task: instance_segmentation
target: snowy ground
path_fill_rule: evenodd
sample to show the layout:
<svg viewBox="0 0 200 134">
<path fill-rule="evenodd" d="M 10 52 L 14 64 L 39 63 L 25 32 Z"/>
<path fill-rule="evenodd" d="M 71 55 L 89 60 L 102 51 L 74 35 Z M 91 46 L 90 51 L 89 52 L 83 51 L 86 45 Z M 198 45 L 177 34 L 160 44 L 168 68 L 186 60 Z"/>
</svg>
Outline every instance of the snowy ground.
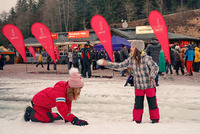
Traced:
<svg viewBox="0 0 200 134">
<path fill-rule="evenodd" d="M 72 113 L 76 115 L 77 117 L 88 121 L 89 125 L 84 127 L 74 126 L 69 123 L 65 123 L 62 121 L 57 121 L 53 123 L 44 123 L 24 122 L 23 117 L 25 105 L 30 105 L 30 102 L 34 94 L 47 87 L 51 87 L 57 82 L 61 80 L 68 80 L 69 76 L 68 74 L 37 74 L 16 73 L 18 67 L 15 66 L 15 71 L 8 70 L 13 67 L 8 65 L 4 72 L 0 72 L 0 133 L 3 134 L 54 134 L 58 133 L 63 134 L 109 134 L 143 133 L 154 134 L 200 134 L 200 73 L 195 73 L 193 77 L 179 76 L 175 76 L 175 81 L 160 79 L 160 85 L 157 89 L 157 93 L 158 105 L 160 109 L 160 114 L 161 116 L 160 123 L 156 124 L 151 124 L 149 118 L 147 102 L 145 101 L 143 120 L 141 124 L 137 124 L 132 121 L 132 113 L 134 102 L 134 88 L 129 86 L 125 87 L 123 86 L 127 77 L 116 76 L 112 79 L 102 78 L 89 78 L 91 79 L 84 78 L 85 86 L 82 90 L 80 98 L 78 101 L 73 102 L 72 109 Z M 101 72 L 97 73 L 101 75 Z M 56 108 L 52 110 L 56 111 Z"/>
</svg>

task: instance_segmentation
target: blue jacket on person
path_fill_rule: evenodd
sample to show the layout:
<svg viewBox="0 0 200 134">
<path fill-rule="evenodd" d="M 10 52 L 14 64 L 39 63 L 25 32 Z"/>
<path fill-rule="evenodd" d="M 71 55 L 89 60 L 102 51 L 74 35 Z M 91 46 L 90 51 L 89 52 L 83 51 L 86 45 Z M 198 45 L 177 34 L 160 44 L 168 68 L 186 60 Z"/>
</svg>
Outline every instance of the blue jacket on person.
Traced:
<svg viewBox="0 0 200 134">
<path fill-rule="evenodd" d="M 185 55 L 185 60 L 189 61 L 193 61 L 195 56 L 194 50 L 189 46 L 188 45 L 188 50 L 186 50 Z"/>
</svg>

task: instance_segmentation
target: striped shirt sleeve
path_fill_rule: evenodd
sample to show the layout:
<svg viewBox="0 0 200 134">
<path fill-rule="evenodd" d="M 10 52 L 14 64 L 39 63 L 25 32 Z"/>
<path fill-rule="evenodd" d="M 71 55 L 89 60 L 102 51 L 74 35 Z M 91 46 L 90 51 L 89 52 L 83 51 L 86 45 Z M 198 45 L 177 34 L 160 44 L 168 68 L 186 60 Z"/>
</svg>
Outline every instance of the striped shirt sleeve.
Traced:
<svg viewBox="0 0 200 134">
<path fill-rule="evenodd" d="M 64 97 L 58 97 L 57 99 L 56 97 L 56 102 L 65 102 L 66 101 Z"/>
</svg>

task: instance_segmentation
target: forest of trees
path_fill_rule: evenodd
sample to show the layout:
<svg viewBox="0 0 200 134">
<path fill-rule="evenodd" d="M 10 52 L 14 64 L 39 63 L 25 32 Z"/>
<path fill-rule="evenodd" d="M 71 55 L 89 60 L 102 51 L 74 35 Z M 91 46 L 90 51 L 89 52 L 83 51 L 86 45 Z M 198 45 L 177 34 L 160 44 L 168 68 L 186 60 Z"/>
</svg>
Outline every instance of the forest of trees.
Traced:
<svg viewBox="0 0 200 134">
<path fill-rule="evenodd" d="M 7 24 L 12 24 L 17 26 L 21 31 L 25 39 L 26 38 L 32 36 L 30 29 L 33 23 L 40 22 L 44 24 L 49 28 L 52 33 L 57 32 L 64 32 L 91 29 L 90 22 L 93 15 L 99 14 L 103 16 L 107 20 L 108 24 L 120 23 L 122 19 L 129 22 L 135 20 L 147 18 L 149 14 L 152 10 L 157 10 L 163 15 L 179 12 L 200 8 L 200 0 L 18 0 L 16 6 L 10 9 L 9 13 L 4 12 L 0 13 L 0 30 L 2 31 L 3 26 Z M 1 32 L 0 35 L 0 45 L 7 46 L 9 42 Z"/>
</svg>

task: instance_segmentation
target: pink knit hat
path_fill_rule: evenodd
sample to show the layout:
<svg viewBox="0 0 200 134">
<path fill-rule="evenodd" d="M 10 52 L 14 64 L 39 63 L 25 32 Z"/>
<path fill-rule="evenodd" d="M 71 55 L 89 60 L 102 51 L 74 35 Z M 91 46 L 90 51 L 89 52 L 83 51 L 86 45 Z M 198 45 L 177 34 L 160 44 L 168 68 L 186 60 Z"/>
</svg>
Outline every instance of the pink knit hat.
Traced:
<svg viewBox="0 0 200 134">
<path fill-rule="evenodd" d="M 69 81 L 68 82 L 70 87 L 75 88 L 82 88 L 84 85 L 84 83 L 79 73 L 78 74 L 78 69 L 74 68 L 71 68 L 69 72 L 70 76 L 71 74 Z"/>
</svg>

